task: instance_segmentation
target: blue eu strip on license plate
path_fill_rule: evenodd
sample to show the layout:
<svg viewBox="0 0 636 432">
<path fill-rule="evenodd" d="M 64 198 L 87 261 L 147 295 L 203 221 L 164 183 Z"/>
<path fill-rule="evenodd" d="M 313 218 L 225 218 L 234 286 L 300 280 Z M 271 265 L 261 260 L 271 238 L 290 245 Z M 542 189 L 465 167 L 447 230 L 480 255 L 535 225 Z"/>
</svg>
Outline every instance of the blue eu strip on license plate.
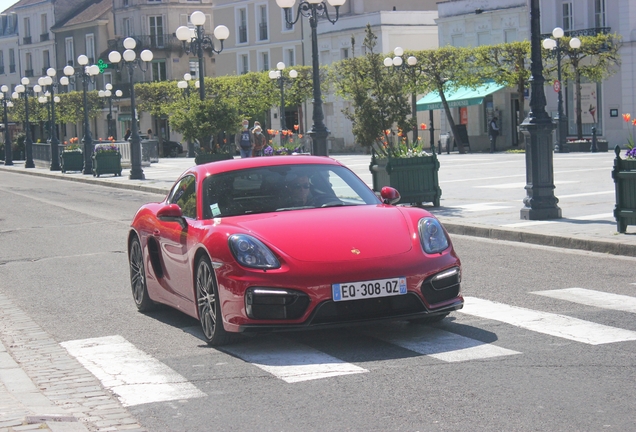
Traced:
<svg viewBox="0 0 636 432">
<path fill-rule="evenodd" d="M 332 297 L 334 301 L 345 301 L 362 299 L 403 295 L 407 293 L 406 277 L 399 277 L 396 278 L 359 282 L 332 284 Z"/>
</svg>

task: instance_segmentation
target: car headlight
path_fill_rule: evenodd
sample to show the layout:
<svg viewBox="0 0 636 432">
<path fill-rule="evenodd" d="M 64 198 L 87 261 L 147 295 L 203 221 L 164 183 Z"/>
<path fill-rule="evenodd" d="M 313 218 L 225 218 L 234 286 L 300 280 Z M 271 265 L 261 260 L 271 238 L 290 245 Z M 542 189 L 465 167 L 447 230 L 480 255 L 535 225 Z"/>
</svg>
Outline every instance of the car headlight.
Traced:
<svg viewBox="0 0 636 432">
<path fill-rule="evenodd" d="M 425 252 L 429 254 L 442 252 L 449 247 L 449 243 L 445 233 L 440 223 L 437 219 L 430 217 L 426 217 L 419 220 L 418 227 L 421 243 L 421 244 Z"/>
<path fill-rule="evenodd" d="M 229 237 L 229 242 L 230 248 L 236 260 L 242 265 L 248 267 L 262 269 L 272 269 L 280 267 L 280 263 L 271 251 L 262 242 L 255 238 L 244 234 L 236 234 Z"/>
</svg>

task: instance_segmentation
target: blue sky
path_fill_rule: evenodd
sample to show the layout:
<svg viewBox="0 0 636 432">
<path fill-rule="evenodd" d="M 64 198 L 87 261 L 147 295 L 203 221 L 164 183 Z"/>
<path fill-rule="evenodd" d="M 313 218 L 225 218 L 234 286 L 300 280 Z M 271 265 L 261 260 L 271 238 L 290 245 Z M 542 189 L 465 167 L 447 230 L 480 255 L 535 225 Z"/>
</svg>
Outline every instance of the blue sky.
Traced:
<svg viewBox="0 0 636 432">
<path fill-rule="evenodd" d="M 0 0 L 0 11 L 4 11 L 5 10 L 14 4 L 17 3 L 18 0 Z"/>
</svg>

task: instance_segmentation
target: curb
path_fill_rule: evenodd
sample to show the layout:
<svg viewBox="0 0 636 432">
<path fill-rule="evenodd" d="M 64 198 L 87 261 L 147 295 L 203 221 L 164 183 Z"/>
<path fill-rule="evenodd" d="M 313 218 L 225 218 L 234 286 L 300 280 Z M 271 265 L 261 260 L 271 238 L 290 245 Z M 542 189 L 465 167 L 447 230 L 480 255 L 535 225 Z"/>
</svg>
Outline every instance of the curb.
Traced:
<svg viewBox="0 0 636 432">
<path fill-rule="evenodd" d="M 569 249 L 581 250 L 600 253 L 632 257 L 636 257 L 636 245 L 631 245 L 600 240 L 584 239 L 543 234 L 472 225 L 443 222 L 443 225 L 450 234 L 469 236 L 500 240 L 517 242 Z"/>
</svg>

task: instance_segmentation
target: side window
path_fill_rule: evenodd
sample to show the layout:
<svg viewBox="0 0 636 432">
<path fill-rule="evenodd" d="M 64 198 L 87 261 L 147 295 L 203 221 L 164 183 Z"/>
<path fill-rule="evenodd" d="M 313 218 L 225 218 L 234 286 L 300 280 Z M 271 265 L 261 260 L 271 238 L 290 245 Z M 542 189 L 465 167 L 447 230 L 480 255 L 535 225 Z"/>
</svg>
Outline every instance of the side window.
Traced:
<svg viewBox="0 0 636 432">
<path fill-rule="evenodd" d="M 184 217 L 195 219 L 197 214 L 196 195 L 196 182 L 194 176 L 186 176 L 174 187 L 170 198 L 169 203 L 179 205 L 182 211 Z"/>
</svg>

